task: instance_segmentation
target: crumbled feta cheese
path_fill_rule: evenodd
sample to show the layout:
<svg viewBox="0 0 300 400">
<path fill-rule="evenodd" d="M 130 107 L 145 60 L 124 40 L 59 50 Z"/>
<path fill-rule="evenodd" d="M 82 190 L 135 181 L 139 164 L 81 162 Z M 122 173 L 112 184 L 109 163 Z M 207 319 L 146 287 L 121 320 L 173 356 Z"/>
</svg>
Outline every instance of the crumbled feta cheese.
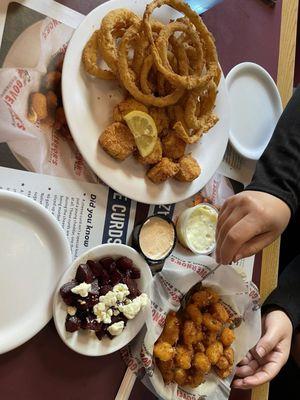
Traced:
<svg viewBox="0 0 300 400">
<path fill-rule="evenodd" d="M 113 313 L 114 312 L 110 309 L 109 308 L 106 312 L 106 314 L 103 319 L 103 321 L 105 324 L 109 324 L 113 321 L 111 321 L 111 317 Z"/>
<path fill-rule="evenodd" d="M 82 297 L 87 297 L 89 292 L 91 289 L 91 284 L 88 284 L 84 282 L 80 284 L 71 289 L 72 293 L 80 295 Z"/>
<path fill-rule="evenodd" d="M 86 304 L 86 301 L 84 301 L 80 299 L 77 301 L 82 305 Z"/>
<path fill-rule="evenodd" d="M 72 316 L 73 316 L 75 315 L 77 310 L 76 307 L 68 306 L 67 309 L 67 313 Z"/>
<path fill-rule="evenodd" d="M 116 309 L 113 311 L 113 314 L 114 316 L 118 316 L 120 313 L 120 311 Z"/>
<path fill-rule="evenodd" d="M 148 296 L 144 293 L 139 296 L 133 299 L 132 302 L 126 305 L 119 305 L 119 310 L 124 314 L 127 319 L 133 319 L 139 312 L 148 302 Z"/>
<path fill-rule="evenodd" d="M 99 302 L 100 302 L 104 303 L 107 307 L 111 307 L 116 305 L 117 301 L 117 297 L 115 293 L 112 291 L 110 291 L 104 295 L 99 297 Z"/>
<path fill-rule="evenodd" d="M 129 299 L 125 299 L 124 304 L 126 304 L 126 305 L 131 303 L 131 300 Z"/>
<path fill-rule="evenodd" d="M 106 324 L 112 323 L 111 322 L 111 316 L 113 315 L 113 311 L 111 309 L 107 309 L 106 305 L 103 303 L 100 302 L 95 305 L 94 304 L 93 311 L 94 313 L 97 317 L 97 321 L 99 322 L 103 322 Z"/>
<path fill-rule="evenodd" d="M 130 293 L 130 292 L 127 285 L 125 284 L 119 283 L 113 287 L 113 292 L 116 294 L 117 300 L 122 302 Z"/>
<path fill-rule="evenodd" d="M 124 328 L 124 321 L 120 321 L 110 325 L 107 329 L 108 331 L 111 335 L 116 336 L 121 334 Z"/>
</svg>

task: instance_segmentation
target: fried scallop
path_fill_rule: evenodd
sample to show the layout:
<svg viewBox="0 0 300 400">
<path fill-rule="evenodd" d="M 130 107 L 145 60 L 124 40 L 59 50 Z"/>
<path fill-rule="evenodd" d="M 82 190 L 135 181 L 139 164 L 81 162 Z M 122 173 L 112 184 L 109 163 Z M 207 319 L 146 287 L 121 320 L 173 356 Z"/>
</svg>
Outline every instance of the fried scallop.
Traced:
<svg viewBox="0 0 300 400">
<path fill-rule="evenodd" d="M 179 163 L 179 172 L 176 174 L 175 179 L 182 182 L 190 182 L 194 180 L 200 175 L 201 171 L 201 169 L 196 159 L 191 156 L 191 153 L 180 158 Z"/>
<path fill-rule="evenodd" d="M 165 157 L 163 157 L 161 161 L 149 170 L 147 173 L 148 178 L 154 183 L 158 184 L 163 182 L 177 174 L 179 170 L 179 165 L 173 162 L 169 159 Z"/>
<path fill-rule="evenodd" d="M 169 124 L 169 118 L 167 113 L 165 109 L 163 108 L 154 107 L 150 107 L 149 109 L 149 113 L 150 115 L 153 119 L 156 125 L 158 135 L 160 136 L 163 131 L 164 130 L 168 128 Z"/>
<path fill-rule="evenodd" d="M 124 122 L 124 116 L 130 112 L 136 110 L 148 113 L 148 108 L 144 105 L 133 98 L 130 97 L 122 101 L 114 107 L 113 112 L 113 120 L 116 122 Z"/>
<path fill-rule="evenodd" d="M 181 158 L 184 154 L 186 147 L 186 143 L 175 134 L 174 131 L 170 130 L 167 134 L 167 135 L 162 138 L 163 153 L 164 157 L 167 157 L 174 160 Z"/>
<path fill-rule="evenodd" d="M 128 127 L 126 125 L 119 122 L 115 122 L 108 126 L 102 133 L 99 139 L 99 142 L 104 151 L 108 153 L 112 157 L 119 160 L 124 160 L 132 154 L 136 148 L 136 146 L 134 138 Z"/>
<path fill-rule="evenodd" d="M 142 157 L 138 152 L 137 156 L 137 160 L 142 164 L 147 165 L 156 164 L 161 161 L 162 157 L 162 147 L 160 139 L 157 139 L 156 143 L 153 150 L 147 157 Z"/>
</svg>

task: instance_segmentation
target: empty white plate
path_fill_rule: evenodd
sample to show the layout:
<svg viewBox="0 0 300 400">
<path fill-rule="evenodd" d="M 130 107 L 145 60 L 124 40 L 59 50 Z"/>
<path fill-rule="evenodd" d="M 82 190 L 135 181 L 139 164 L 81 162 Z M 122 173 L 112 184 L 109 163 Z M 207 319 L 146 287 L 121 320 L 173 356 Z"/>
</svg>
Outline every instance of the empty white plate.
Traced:
<svg viewBox="0 0 300 400">
<path fill-rule="evenodd" d="M 229 135 L 231 143 L 240 154 L 247 158 L 255 160 L 259 159 L 272 136 L 275 127 L 282 112 L 282 105 L 280 95 L 275 83 L 267 71 L 257 64 L 246 62 L 234 67 L 227 76 L 226 81 L 229 96 L 230 108 L 230 130 Z"/>
<path fill-rule="evenodd" d="M 27 197 L 11 192 L 0 190 L 0 252 L 1 256 L 0 271 L 1 291 L 0 314 L 0 354 L 8 351 L 24 343 L 42 329 L 52 316 L 52 299 L 55 288 L 62 273 L 69 265 L 71 261 L 71 255 L 69 245 L 63 230 L 57 221 L 44 207 Z"/>
</svg>

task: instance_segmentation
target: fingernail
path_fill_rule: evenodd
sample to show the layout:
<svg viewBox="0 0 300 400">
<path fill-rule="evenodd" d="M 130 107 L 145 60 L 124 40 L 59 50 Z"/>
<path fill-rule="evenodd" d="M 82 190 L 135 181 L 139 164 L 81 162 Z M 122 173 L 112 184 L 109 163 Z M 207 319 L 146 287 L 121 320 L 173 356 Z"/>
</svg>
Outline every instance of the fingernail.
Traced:
<svg viewBox="0 0 300 400">
<path fill-rule="evenodd" d="M 256 350 L 257 353 L 261 358 L 265 356 L 266 352 L 264 348 L 262 347 L 258 347 Z"/>
<path fill-rule="evenodd" d="M 237 255 L 235 258 L 234 262 L 237 263 L 240 259 L 241 261 L 242 256 L 241 255 Z"/>
</svg>

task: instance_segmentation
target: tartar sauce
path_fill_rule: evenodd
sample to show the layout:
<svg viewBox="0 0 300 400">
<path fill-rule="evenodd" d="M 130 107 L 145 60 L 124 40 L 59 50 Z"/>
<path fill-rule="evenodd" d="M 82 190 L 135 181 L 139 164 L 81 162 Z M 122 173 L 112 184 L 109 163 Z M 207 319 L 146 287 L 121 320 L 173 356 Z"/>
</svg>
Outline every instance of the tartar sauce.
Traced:
<svg viewBox="0 0 300 400">
<path fill-rule="evenodd" d="M 207 254 L 212 251 L 215 245 L 215 236 L 218 214 L 214 207 L 205 204 L 201 204 L 186 210 L 179 217 L 177 225 L 177 233 L 179 239 L 184 246 L 196 253 L 200 253 Z"/>
</svg>

